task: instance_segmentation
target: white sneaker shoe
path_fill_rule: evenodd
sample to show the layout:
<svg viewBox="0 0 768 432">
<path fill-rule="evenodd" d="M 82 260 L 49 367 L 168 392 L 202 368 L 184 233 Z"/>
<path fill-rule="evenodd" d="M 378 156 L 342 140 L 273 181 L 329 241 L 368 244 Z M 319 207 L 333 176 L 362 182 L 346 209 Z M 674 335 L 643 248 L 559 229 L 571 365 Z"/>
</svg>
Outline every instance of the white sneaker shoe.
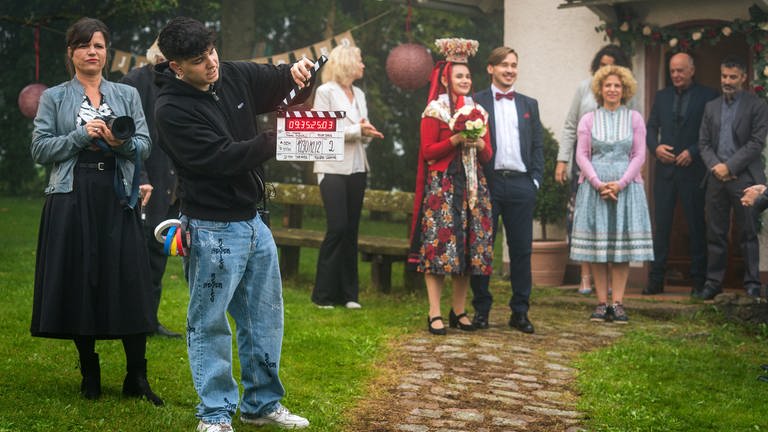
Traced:
<svg viewBox="0 0 768 432">
<path fill-rule="evenodd" d="M 218 424 L 207 423 L 201 420 L 196 428 L 196 432 L 234 432 L 234 430 L 230 424 L 226 423 L 216 423 Z"/>
<path fill-rule="evenodd" d="M 334 309 L 334 306 L 332 305 L 316 305 L 317 308 L 322 309 Z"/>
<path fill-rule="evenodd" d="M 350 301 L 346 303 L 345 306 L 348 309 L 360 309 L 363 307 L 358 302 Z"/>
<path fill-rule="evenodd" d="M 286 429 L 297 429 L 309 426 L 309 421 L 302 417 L 291 413 L 288 409 L 281 405 L 278 405 L 278 409 L 271 413 L 258 417 L 256 415 L 245 413 L 241 413 L 241 421 L 245 423 L 256 425 L 266 425 L 273 424 Z"/>
</svg>

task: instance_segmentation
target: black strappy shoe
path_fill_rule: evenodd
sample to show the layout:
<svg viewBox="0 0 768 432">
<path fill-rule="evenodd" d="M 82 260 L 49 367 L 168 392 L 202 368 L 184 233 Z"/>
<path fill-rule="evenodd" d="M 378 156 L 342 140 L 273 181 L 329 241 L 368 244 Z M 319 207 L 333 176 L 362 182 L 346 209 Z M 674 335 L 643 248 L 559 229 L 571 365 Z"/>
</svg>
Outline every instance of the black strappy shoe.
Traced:
<svg viewBox="0 0 768 432">
<path fill-rule="evenodd" d="M 439 329 L 437 328 L 432 327 L 432 323 L 436 321 L 440 321 L 442 322 L 443 320 L 441 316 L 437 316 L 430 318 L 429 315 L 427 319 L 428 323 L 428 330 L 431 334 L 443 336 L 447 334 L 447 331 L 445 327 Z"/>
<path fill-rule="evenodd" d="M 449 315 L 449 326 L 452 328 L 457 328 L 457 326 L 460 330 L 467 331 L 474 331 L 477 329 L 474 324 L 470 323 L 471 324 L 464 324 L 459 320 L 463 317 L 468 317 L 466 312 L 457 315 L 451 308 Z"/>
</svg>

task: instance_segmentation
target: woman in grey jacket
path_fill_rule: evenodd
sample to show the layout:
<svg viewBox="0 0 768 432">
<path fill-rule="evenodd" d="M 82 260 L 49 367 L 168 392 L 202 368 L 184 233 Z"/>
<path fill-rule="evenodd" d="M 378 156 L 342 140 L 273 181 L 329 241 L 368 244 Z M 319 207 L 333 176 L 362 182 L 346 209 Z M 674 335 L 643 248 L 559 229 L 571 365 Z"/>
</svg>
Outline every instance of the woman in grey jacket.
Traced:
<svg viewBox="0 0 768 432">
<path fill-rule="evenodd" d="M 326 213 L 327 231 L 319 252 L 315 284 L 311 300 L 321 308 L 330 308 L 337 304 L 354 309 L 360 308 L 358 296 L 357 243 L 359 223 L 369 167 L 364 147 L 374 138 L 383 138 L 382 134 L 369 122 L 365 94 L 352 83 L 363 77 L 364 66 L 359 48 L 340 44 L 329 53 L 329 60 L 322 73 L 325 83 L 317 89 L 312 110 L 335 111 L 345 111 L 347 116 L 343 119 L 344 131 L 344 161 L 315 162 L 314 172 L 318 174 L 318 180 Z"/>
<path fill-rule="evenodd" d="M 145 397 L 157 406 L 164 402 L 151 390 L 146 377 L 146 335 L 158 328 L 153 309 L 148 256 L 137 211 L 134 178 L 137 163 L 148 156 L 150 144 L 146 122 L 137 91 L 132 87 L 107 81 L 101 76 L 107 61 L 109 37 L 108 28 L 99 20 L 83 17 L 69 28 L 66 35 L 68 66 L 74 79 L 44 91 L 34 123 L 31 153 L 36 163 L 52 165 L 39 231 L 31 331 L 33 336 L 66 339 L 73 339 L 78 351 L 82 376 L 81 393 L 87 399 L 100 397 L 100 367 L 94 344 L 97 339 L 122 339 L 127 362 L 127 374 L 123 383 L 123 395 L 135 397 Z M 127 116 L 132 117 L 135 131 L 121 135 L 109 118 Z"/>
</svg>

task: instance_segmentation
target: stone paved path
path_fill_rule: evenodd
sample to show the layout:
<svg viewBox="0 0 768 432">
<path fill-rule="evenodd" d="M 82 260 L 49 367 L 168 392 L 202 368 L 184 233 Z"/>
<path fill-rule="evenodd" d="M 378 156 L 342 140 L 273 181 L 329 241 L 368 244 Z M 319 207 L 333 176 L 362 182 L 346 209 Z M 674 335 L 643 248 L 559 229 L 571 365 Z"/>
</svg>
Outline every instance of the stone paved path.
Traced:
<svg viewBox="0 0 768 432">
<path fill-rule="evenodd" d="M 433 432 L 580 431 L 583 414 L 576 410 L 577 397 L 574 384 L 577 372 L 572 363 L 578 355 L 609 343 L 622 335 L 628 327 L 616 324 L 591 323 L 586 319 L 589 313 L 585 307 L 543 306 L 532 309 L 530 316 L 536 327 L 535 335 L 526 335 L 506 326 L 507 312 L 500 308 L 492 313 L 490 329 L 472 333 L 449 329 L 448 337 L 431 336 L 425 331 L 405 336 L 394 345 L 390 360 L 383 365 L 382 378 L 373 385 L 373 397 L 361 403 L 350 418 L 356 419 L 348 430 L 355 431 L 380 432 L 388 431 Z"/>
</svg>

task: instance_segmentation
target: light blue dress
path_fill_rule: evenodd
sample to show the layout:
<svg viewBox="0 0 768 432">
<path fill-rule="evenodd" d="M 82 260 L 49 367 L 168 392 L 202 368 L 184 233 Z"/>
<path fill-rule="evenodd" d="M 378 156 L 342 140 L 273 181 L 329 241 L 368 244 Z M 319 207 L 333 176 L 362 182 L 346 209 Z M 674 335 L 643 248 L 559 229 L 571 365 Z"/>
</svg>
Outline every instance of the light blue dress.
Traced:
<svg viewBox="0 0 768 432">
<path fill-rule="evenodd" d="M 631 181 L 619 192 L 617 201 L 604 200 L 588 180 L 579 185 L 576 197 L 570 258 L 575 261 L 604 263 L 609 262 L 652 261 L 653 257 L 652 232 L 646 196 L 642 183 Z M 603 109 L 595 110 L 591 133 L 591 163 L 600 180 L 604 182 L 619 181 L 627 170 L 633 143 L 632 115 L 630 110 L 623 107 L 613 112 Z"/>
</svg>

